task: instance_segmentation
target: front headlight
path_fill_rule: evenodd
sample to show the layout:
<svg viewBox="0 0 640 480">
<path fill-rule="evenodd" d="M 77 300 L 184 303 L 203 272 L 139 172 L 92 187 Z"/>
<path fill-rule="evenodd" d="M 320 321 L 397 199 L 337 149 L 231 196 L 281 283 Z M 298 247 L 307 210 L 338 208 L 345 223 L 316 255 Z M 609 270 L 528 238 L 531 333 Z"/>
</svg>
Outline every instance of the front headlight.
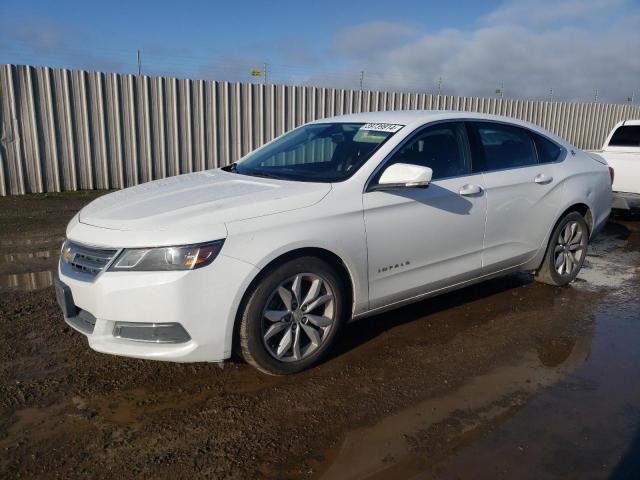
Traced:
<svg viewBox="0 0 640 480">
<path fill-rule="evenodd" d="M 167 247 L 132 249 L 124 249 L 110 267 L 108 271 L 160 271 L 191 270 L 203 267 L 212 263 L 221 250 L 224 240 L 218 240 L 211 242 L 192 245 Z"/>
</svg>

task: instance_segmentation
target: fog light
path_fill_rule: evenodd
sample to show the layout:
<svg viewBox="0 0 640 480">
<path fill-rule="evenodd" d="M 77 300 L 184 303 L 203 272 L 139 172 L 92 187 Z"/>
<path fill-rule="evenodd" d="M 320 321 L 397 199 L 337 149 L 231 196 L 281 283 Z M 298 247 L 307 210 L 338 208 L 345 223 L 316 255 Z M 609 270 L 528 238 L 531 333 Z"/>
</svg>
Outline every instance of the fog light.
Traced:
<svg viewBox="0 0 640 480">
<path fill-rule="evenodd" d="M 135 341 L 157 343 L 183 343 L 192 339 L 180 323 L 149 323 L 127 322 L 116 322 L 114 327 L 113 334 L 114 337 Z"/>
</svg>

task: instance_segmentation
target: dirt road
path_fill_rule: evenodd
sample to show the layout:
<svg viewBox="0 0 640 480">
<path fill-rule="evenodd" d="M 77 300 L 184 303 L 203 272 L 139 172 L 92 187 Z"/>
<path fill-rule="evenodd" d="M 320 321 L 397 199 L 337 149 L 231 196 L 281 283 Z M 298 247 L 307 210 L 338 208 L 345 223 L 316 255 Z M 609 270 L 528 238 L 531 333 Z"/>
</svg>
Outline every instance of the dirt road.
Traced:
<svg viewBox="0 0 640 480">
<path fill-rule="evenodd" d="M 580 279 L 567 289 L 535 284 L 528 274 L 512 275 L 348 325 L 330 360 L 310 371 L 291 377 L 267 377 L 241 363 L 179 365 L 106 356 L 90 351 L 83 336 L 65 326 L 50 286 L 67 220 L 96 194 L 0 198 L 0 478 L 330 478 L 635 478 L 640 466 L 640 221 L 614 219 L 593 246 Z"/>
</svg>

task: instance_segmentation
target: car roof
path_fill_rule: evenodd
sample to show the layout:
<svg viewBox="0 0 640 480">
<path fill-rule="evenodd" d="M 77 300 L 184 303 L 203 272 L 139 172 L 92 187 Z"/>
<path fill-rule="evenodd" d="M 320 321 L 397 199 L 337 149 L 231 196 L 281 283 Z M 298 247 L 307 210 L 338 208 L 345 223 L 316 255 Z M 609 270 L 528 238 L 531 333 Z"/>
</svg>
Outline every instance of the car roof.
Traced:
<svg viewBox="0 0 640 480">
<path fill-rule="evenodd" d="M 489 120 L 501 121 L 531 127 L 540 128 L 530 123 L 510 117 L 465 111 L 443 110 L 395 110 L 391 111 L 385 111 L 356 113 L 324 118 L 312 123 L 340 122 L 369 123 L 387 123 L 403 125 L 410 125 L 416 123 L 423 123 L 440 120 L 470 119 Z"/>
<path fill-rule="evenodd" d="M 342 122 L 346 123 L 350 122 L 359 123 L 388 123 L 416 127 L 422 124 L 435 121 L 468 119 L 475 120 L 490 120 L 503 122 L 524 127 L 538 132 L 556 140 L 563 144 L 567 144 L 565 140 L 550 132 L 536 125 L 516 118 L 475 112 L 450 110 L 392 110 L 388 111 L 369 112 L 349 114 L 330 117 L 318 120 L 312 123 Z"/>
<path fill-rule="evenodd" d="M 620 125 L 631 126 L 639 126 L 640 124 L 640 119 L 636 119 L 632 120 L 627 120 L 621 123 Z"/>
</svg>

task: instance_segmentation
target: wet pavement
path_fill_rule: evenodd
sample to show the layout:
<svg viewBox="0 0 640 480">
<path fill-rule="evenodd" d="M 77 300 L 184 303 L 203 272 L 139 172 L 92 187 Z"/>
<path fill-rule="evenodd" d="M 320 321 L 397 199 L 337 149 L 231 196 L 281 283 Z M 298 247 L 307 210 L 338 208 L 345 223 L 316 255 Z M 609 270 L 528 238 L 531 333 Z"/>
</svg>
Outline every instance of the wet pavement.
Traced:
<svg viewBox="0 0 640 480">
<path fill-rule="evenodd" d="M 580 279 L 565 289 L 535 283 L 529 274 L 510 275 L 348 325 L 328 362 L 294 377 L 267 377 L 239 362 L 228 362 L 223 369 L 207 364 L 180 365 L 106 356 L 88 350 L 85 339 L 64 325 L 50 285 L 66 221 L 95 194 L 0 198 L 0 478 L 109 478 L 113 477 L 302 478 L 348 479 L 377 478 L 640 478 L 640 220 L 615 218 L 591 247 Z"/>
</svg>

